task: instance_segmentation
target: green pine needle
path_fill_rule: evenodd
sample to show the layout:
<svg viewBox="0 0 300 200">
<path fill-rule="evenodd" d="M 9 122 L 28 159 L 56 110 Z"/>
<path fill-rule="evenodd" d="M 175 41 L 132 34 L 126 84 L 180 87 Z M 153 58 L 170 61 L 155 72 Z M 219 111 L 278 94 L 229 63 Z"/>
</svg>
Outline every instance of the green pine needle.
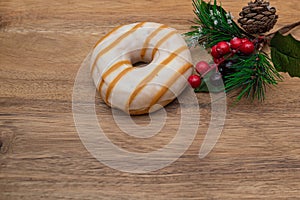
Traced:
<svg viewBox="0 0 300 200">
<path fill-rule="evenodd" d="M 202 0 L 193 0 L 194 12 L 198 19 L 195 19 L 195 23 L 199 25 L 195 26 L 192 26 L 192 31 L 185 34 L 187 36 L 197 39 L 199 43 L 203 44 L 207 48 L 211 47 L 217 43 L 221 41 L 227 41 L 235 37 L 242 37 L 247 34 L 233 21 L 231 14 L 227 12 L 221 6 L 218 6 L 216 0 L 211 5 L 211 2 L 207 3 Z"/>
<path fill-rule="evenodd" d="M 240 89 L 240 92 L 237 97 L 237 101 L 244 97 L 249 98 L 252 100 L 257 99 L 261 101 L 265 99 L 266 87 L 270 85 L 276 85 L 282 78 L 282 77 L 273 66 L 270 61 L 268 55 L 263 52 L 260 52 L 244 58 L 239 58 L 239 62 L 238 62 L 231 67 L 237 71 L 225 77 L 226 79 L 225 84 L 226 92 L 230 92 L 237 89 Z"/>
</svg>

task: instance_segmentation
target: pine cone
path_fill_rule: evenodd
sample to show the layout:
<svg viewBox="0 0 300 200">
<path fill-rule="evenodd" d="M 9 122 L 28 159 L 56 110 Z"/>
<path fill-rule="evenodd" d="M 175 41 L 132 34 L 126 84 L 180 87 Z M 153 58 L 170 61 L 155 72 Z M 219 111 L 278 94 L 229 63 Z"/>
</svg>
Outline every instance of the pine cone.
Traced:
<svg viewBox="0 0 300 200">
<path fill-rule="evenodd" d="M 256 0 L 253 2 L 249 2 L 248 5 L 243 8 L 239 15 L 241 16 L 238 20 L 239 24 L 244 28 L 244 30 L 251 34 L 261 34 L 267 32 L 272 29 L 277 21 L 278 17 L 279 16 L 274 13 L 276 13 L 276 9 L 274 7 L 270 7 L 270 3 L 263 0 Z"/>
</svg>

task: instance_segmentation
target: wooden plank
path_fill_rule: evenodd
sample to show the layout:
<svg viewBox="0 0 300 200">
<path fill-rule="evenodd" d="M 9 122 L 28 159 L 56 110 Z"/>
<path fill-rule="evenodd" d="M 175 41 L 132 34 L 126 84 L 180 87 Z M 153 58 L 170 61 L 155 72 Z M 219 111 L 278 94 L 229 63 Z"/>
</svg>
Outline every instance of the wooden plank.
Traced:
<svg viewBox="0 0 300 200">
<path fill-rule="evenodd" d="M 0 199 L 297 199 L 300 195 L 299 189 L 300 167 L 300 92 L 300 79 L 288 77 L 274 89 L 268 91 L 267 100 L 262 104 L 252 104 L 246 101 L 228 108 L 224 130 L 215 148 L 205 159 L 199 160 L 198 153 L 210 120 L 211 109 L 209 94 L 198 94 L 201 122 L 196 138 L 188 150 L 175 162 L 161 170 L 144 174 L 135 174 L 125 173 L 112 169 L 97 161 L 85 148 L 76 132 L 72 112 L 72 94 L 75 77 L 81 63 L 99 37 L 117 25 L 139 21 L 155 21 L 170 25 L 183 32 L 188 30 L 193 15 L 190 1 L 123 1 L 90 0 L 54 1 L 48 2 L 40 0 L 15 1 L 1 0 L 0 5 L 0 139 L 2 143 L 0 150 Z M 97 114 L 110 140 L 124 149 L 136 152 L 149 152 L 162 147 L 168 143 L 175 134 L 173 130 L 178 126 L 178 104 L 175 102 L 168 107 L 171 120 L 163 132 L 152 138 L 143 140 L 131 137 L 121 132 L 118 127 L 114 124 L 110 109 L 96 96 Z M 277 27 L 299 20 L 299 5 L 296 0 L 285 2 L 274 0 L 270 3 L 277 7 L 280 17 Z M 239 2 L 229 0 L 224 0 L 223 5 L 237 17 L 240 9 L 247 1 Z M 139 125 L 149 124 L 149 116 L 134 118 Z M 292 33 L 299 38 L 299 29 Z M 228 98 L 229 104 L 233 102 Z"/>
</svg>

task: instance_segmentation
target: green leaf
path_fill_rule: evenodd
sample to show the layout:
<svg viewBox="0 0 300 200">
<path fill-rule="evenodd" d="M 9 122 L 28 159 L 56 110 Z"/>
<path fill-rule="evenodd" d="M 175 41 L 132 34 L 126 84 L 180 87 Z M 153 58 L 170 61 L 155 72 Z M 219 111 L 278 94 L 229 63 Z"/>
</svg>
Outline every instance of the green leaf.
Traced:
<svg viewBox="0 0 300 200">
<path fill-rule="evenodd" d="M 277 70 L 281 72 L 288 72 L 291 77 L 300 77 L 300 41 L 297 40 L 291 35 L 284 36 L 277 32 L 271 41 L 271 55 L 272 61 L 274 64 Z"/>
</svg>

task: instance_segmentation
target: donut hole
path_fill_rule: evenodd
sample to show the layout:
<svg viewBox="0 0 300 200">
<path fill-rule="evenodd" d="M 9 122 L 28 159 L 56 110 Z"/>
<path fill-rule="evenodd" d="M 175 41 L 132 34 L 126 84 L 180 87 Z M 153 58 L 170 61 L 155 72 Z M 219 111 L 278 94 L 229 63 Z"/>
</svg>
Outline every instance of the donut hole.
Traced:
<svg viewBox="0 0 300 200">
<path fill-rule="evenodd" d="M 140 68 L 148 66 L 152 61 L 153 63 L 153 59 L 155 59 L 155 57 L 159 56 L 159 52 L 160 51 L 156 50 L 153 56 L 152 53 L 154 50 L 153 48 L 141 49 L 139 48 L 135 50 L 130 52 L 129 54 L 130 60 L 132 64 L 133 67 Z M 142 50 L 143 51 L 145 51 L 145 53 L 143 57 L 141 54 Z"/>
<path fill-rule="evenodd" d="M 142 61 L 138 61 L 132 64 L 133 67 L 138 67 L 139 68 L 147 66 L 150 62 Z"/>
</svg>

